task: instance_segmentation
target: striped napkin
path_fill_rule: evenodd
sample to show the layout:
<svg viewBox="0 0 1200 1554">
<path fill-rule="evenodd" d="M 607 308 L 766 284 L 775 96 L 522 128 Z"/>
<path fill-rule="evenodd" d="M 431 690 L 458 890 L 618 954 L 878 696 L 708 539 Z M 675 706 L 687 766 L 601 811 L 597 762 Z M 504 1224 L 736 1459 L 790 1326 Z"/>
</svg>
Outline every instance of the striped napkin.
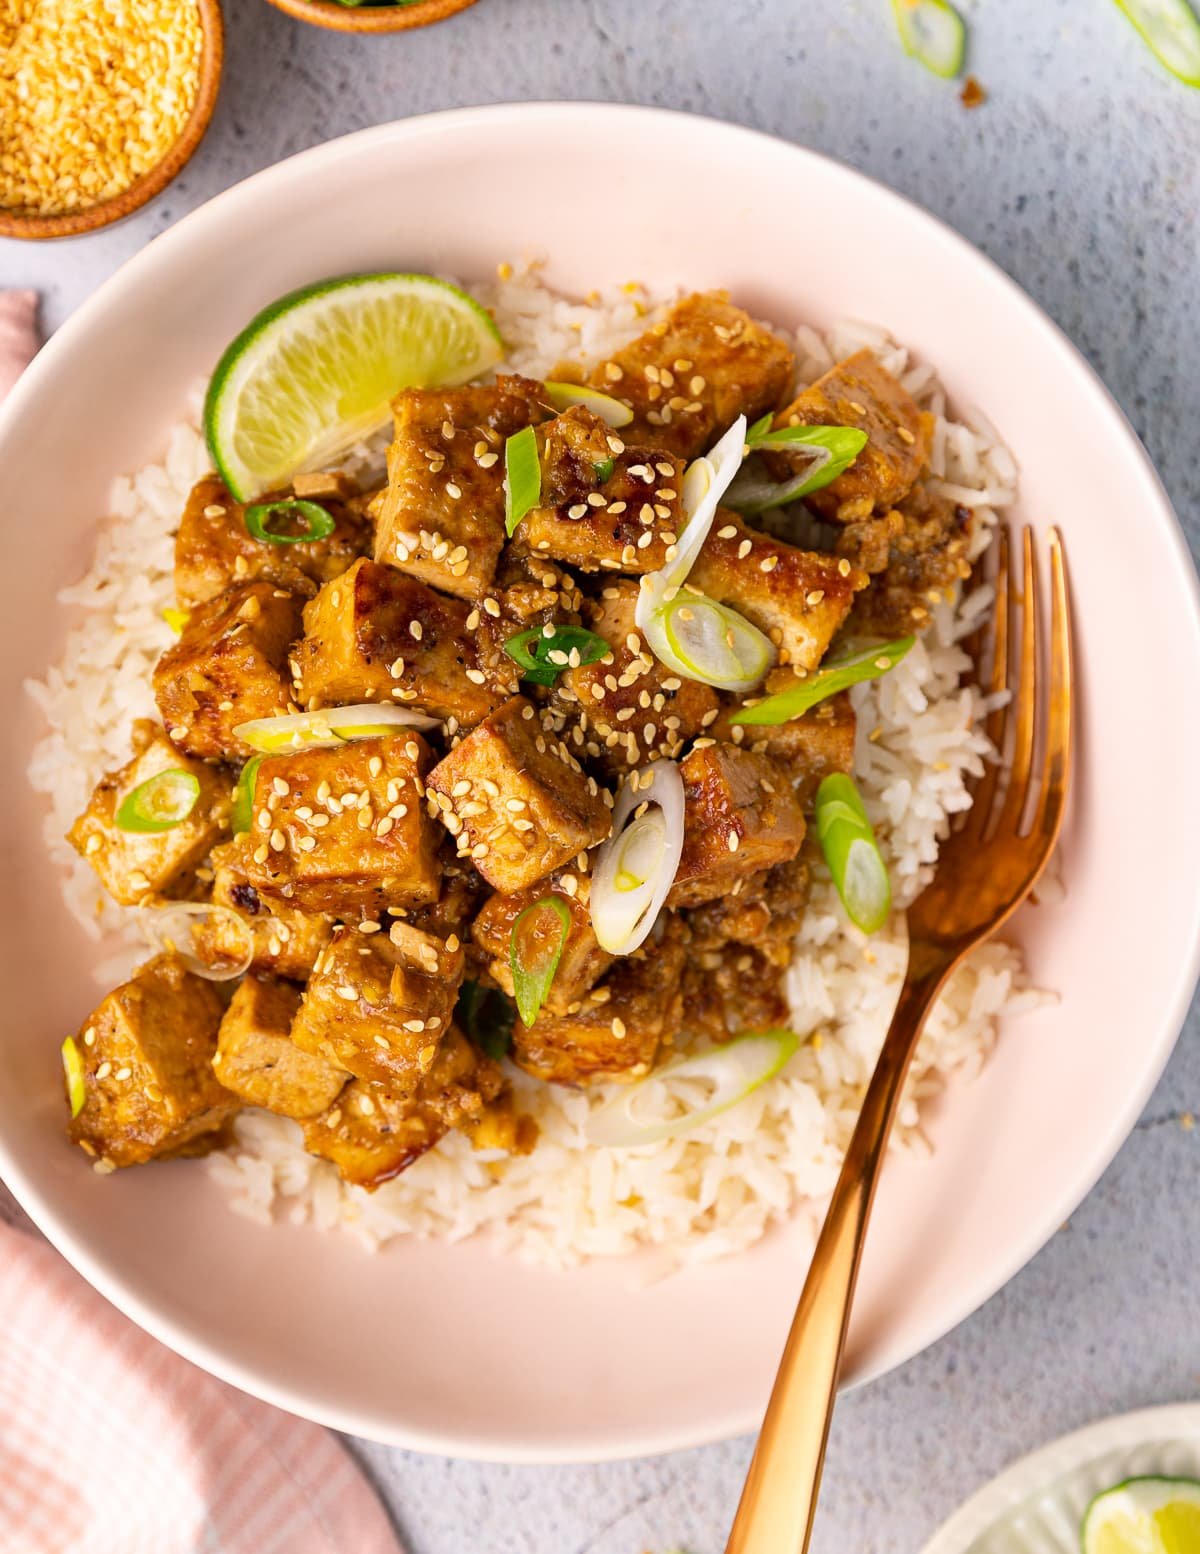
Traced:
<svg viewBox="0 0 1200 1554">
<path fill-rule="evenodd" d="M 212 1378 L 159 1345 L 105 1302 L 47 1244 L 14 1227 L 12 1207 L 0 1200 L 0 1554 L 401 1554 L 386 1515 L 370 1486 L 333 1434 L 260 1403 Z M 0 291 L 0 398 L 6 393 L 36 351 L 36 294 Z"/>
</svg>

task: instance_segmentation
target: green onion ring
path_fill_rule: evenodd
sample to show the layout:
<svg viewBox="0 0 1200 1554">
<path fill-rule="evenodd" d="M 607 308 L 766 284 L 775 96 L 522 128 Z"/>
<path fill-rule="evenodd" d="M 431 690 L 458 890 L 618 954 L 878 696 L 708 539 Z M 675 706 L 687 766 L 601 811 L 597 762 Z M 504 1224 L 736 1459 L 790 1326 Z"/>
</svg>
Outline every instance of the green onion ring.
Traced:
<svg viewBox="0 0 1200 1554">
<path fill-rule="evenodd" d="M 160 772 L 142 782 L 126 795 L 117 809 L 115 820 L 118 829 L 136 833 L 160 833 L 173 829 L 187 819 L 197 803 L 201 785 L 195 775 L 181 768 L 171 768 Z"/>
<path fill-rule="evenodd" d="M 541 493 L 541 466 L 536 433 L 534 427 L 526 427 L 507 439 L 505 446 L 505 532 L 511 537 L 526 514 L 538 505 Z"/>
<path fill-rule="evenodd" d="M 534 628 L 520 633 L 506 640 L 503 646 L 505 653 L 521 667 L 523 679 L 539 685 L 550 686 L 565 669 L 596 663 L 611 652 L 610 646 L 604 638 L 582 627 L 562 625 L 552 627 L 550 636 L 546 634 L 547 628 Z M 578 651 L 578 665 L 570 662 L 572 653 Z M 561 656 L 561 662 L 551 655 Z"/>
<path fill-rule="evenodd" d="M 856 684 L 880 677 L 896 666 L 912 648 L 916 639 L 910 635 L 830 663 L 780 692 L 732 714 L 729 721 L 733 724 L 752 726 L 777 726 L 799 717 L 821 701 Z"/>
<path fill-rule="evenodd" d="M 816 813 L 818 840 L 844 907 L 852 922 L 867 934 L 874 934 L 886 923 L 891 909 L 891 892 L 887 869 L 857 788 L 852 779 L 843 773 L 834 773 L 824 779 L 817 790 Z"/>
<path fill-rule="evenodd" d="M 528 1027 L 534 1024 L 553 983 L 569 935 L 571 919 L 567 904 L 557 895 L 547 895 L 524 909 L 514 922 L 510 944 L 510 959 L 515 999 L 522 1022 Z M 544 920 L 548 913 L 557 921 L 547 929 L 540 928 L 536 919 L 540 916 Z"/>
<path fill-rule="evenodd" d="M 271 502 L 251 505 L 244 510 L 244 522 L 247 532 L 256 540 L 265 543 L 283 545 L 314 542 L 327 538 L 336 529 L 336 521 L 326 508 L 312 501 L 296 498 L 287 498 Z M 306 526 L 305 531 L 295 535 L 278 534 L 267 529 L 267 524 L 275 515 L 291 514 L 303 520 Z"/>
</svg>

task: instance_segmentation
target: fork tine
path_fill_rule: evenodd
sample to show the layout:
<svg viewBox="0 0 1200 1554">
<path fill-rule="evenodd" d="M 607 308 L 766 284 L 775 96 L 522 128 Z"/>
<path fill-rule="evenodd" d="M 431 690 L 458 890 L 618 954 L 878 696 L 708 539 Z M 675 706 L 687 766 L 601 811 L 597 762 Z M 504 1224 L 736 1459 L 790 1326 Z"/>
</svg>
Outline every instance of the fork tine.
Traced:
<svg viewBox="0 0 1200 1554">
<path fill-rule="evenodd" d="M 1007 690 L 1009 647 L 1010 541 L 1008 529 L 1006 525 L 999 529 L 997 537 L 997 566 L 994 580 L 995 598 L 993 613 L 994 622 L 992 659 L 987 694 L 994 695 Z M 989 712 L 984 727 L 987 737 L 999 753 L 1000 761 L 986 763 L 983 775 L 967 785 L 972 795 L 972 804 L 961 830 L 969 835 L 980 835 L 991 813 L 1004 751 L 1008 710 L 1003 706 Z"/>
<path fill-rule="evenodd" d="M 1050 531 L 1051 595 L 1050 685 L 1043 782 L 1034 821 L 1034 832 L 1044 843 L 1047 857 L 1057 835 L 1065 805 L 1070 780 L 1072 748 L 1073 657 L 1070 617 L 1070 593 L 1064 552 L 1060 532 L 1055 528 Z"/>
<path fill-rule="evenodd" d="M 1021 627 L 1019 680 L 1014 693 L 1014 710 L 1015 731 L 1006 793 L 997 824 L 998 829 L 1014 833 L 1019 830 L 1029 794 L 1037 722 L 1038 658 L 1038 614 L 1039 594 L 1038 575 L 1032 528 L 1026 524 L 1023 531 L 1023 569 L 1020 602 Z"/>
</svg>

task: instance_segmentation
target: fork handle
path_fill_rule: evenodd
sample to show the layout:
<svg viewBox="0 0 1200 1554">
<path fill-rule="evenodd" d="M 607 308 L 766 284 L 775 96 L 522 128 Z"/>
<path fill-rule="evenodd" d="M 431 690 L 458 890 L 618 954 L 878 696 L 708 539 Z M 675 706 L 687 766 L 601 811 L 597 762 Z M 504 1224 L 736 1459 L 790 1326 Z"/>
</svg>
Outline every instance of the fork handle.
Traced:
<svg viewBox="0 0 1200 1554">
<path fill-rule="evenodd" d="M 865 1097 L 798 1304 L 725 1554 L 803 1554 L 809 1547 L 839 1370 L 868 1221 L 886 1147 L 909 1064 L 924 1022 L 950 966 L 941 963 L 915 975 L 911 966 Z"/>
</svg>

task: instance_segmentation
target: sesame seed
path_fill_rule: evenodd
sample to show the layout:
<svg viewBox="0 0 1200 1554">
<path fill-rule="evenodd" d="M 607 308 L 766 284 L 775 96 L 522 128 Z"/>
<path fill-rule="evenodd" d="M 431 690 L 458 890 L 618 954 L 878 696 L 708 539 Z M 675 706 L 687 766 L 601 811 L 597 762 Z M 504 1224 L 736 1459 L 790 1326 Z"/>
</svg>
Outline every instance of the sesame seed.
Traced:
<svg viewBox="0 0 1200 1554">
<path fill-rule="evenodd" d="M 446 486 L 446 492 L 452 499 L 456 500 L 460 499 L 462 495 L 462 491 L 460 486 L 453 482 L 448 482 Z"/>
<path fill-rule="evenodd" d="M 728 850 L 732 853 L 736 853 L 740 845 L 740 838 L 736 832 L 731 832 L 727 839 Z"/>
<path fill-rule="evenodd" d="M 913 433 L 906 427 L 901 426 L 897 428 L 898 436 L 908 445 L 913 445 L 916 439 Z"/>
<path fill-rule="evenodd" d="M 764 559 L 760 564 L 760 569 L 765 575 L 775 570 L 778 565 L 779 559 L 778 555 L 773 555 Z"/>
<path fill-rule="evenodd" d="M 423 629 L 421 623 L 414 620 L 409 624 L 409 631 L 414 640 L 418 641 L 422 640 L 423 634 Z"/>
<path fill-rule="evenodd" d="M 740 543 L 737 552 L 738 559 L 744 559 L 751 551 L 753 547 L 751 540 L 747 538 Z"/>
<path fill-rule="evenodd" d="M 95 1075 L 97 1080 L 102 1080 L 107 1078 L 112 1072 L 112 1066 L 110 1062 L 105 1060 L 97 1067 Z"/>
<path fill-rule="evenodd" d="M 491 469 L 498 461 L 499 456 L 496 452 L 490 451 L 478 458 L 477 462 L 482 469 Z"/>
<path fill-rule="evenodd" d="M 613 1035 L 619 1039 L 624 1037 L 626 1033 L 626 1027 L 624 1022 L 619 1016 L 614 1016 L 611 1022 L 611 1030 Z"/>
<path fill-rule="evenodd" d="M 851 564 L 847 559 L 843 558 L 838 561 L 838 574 L 844 578 L 849 576 L 852 569 Z"/>
</svg>

